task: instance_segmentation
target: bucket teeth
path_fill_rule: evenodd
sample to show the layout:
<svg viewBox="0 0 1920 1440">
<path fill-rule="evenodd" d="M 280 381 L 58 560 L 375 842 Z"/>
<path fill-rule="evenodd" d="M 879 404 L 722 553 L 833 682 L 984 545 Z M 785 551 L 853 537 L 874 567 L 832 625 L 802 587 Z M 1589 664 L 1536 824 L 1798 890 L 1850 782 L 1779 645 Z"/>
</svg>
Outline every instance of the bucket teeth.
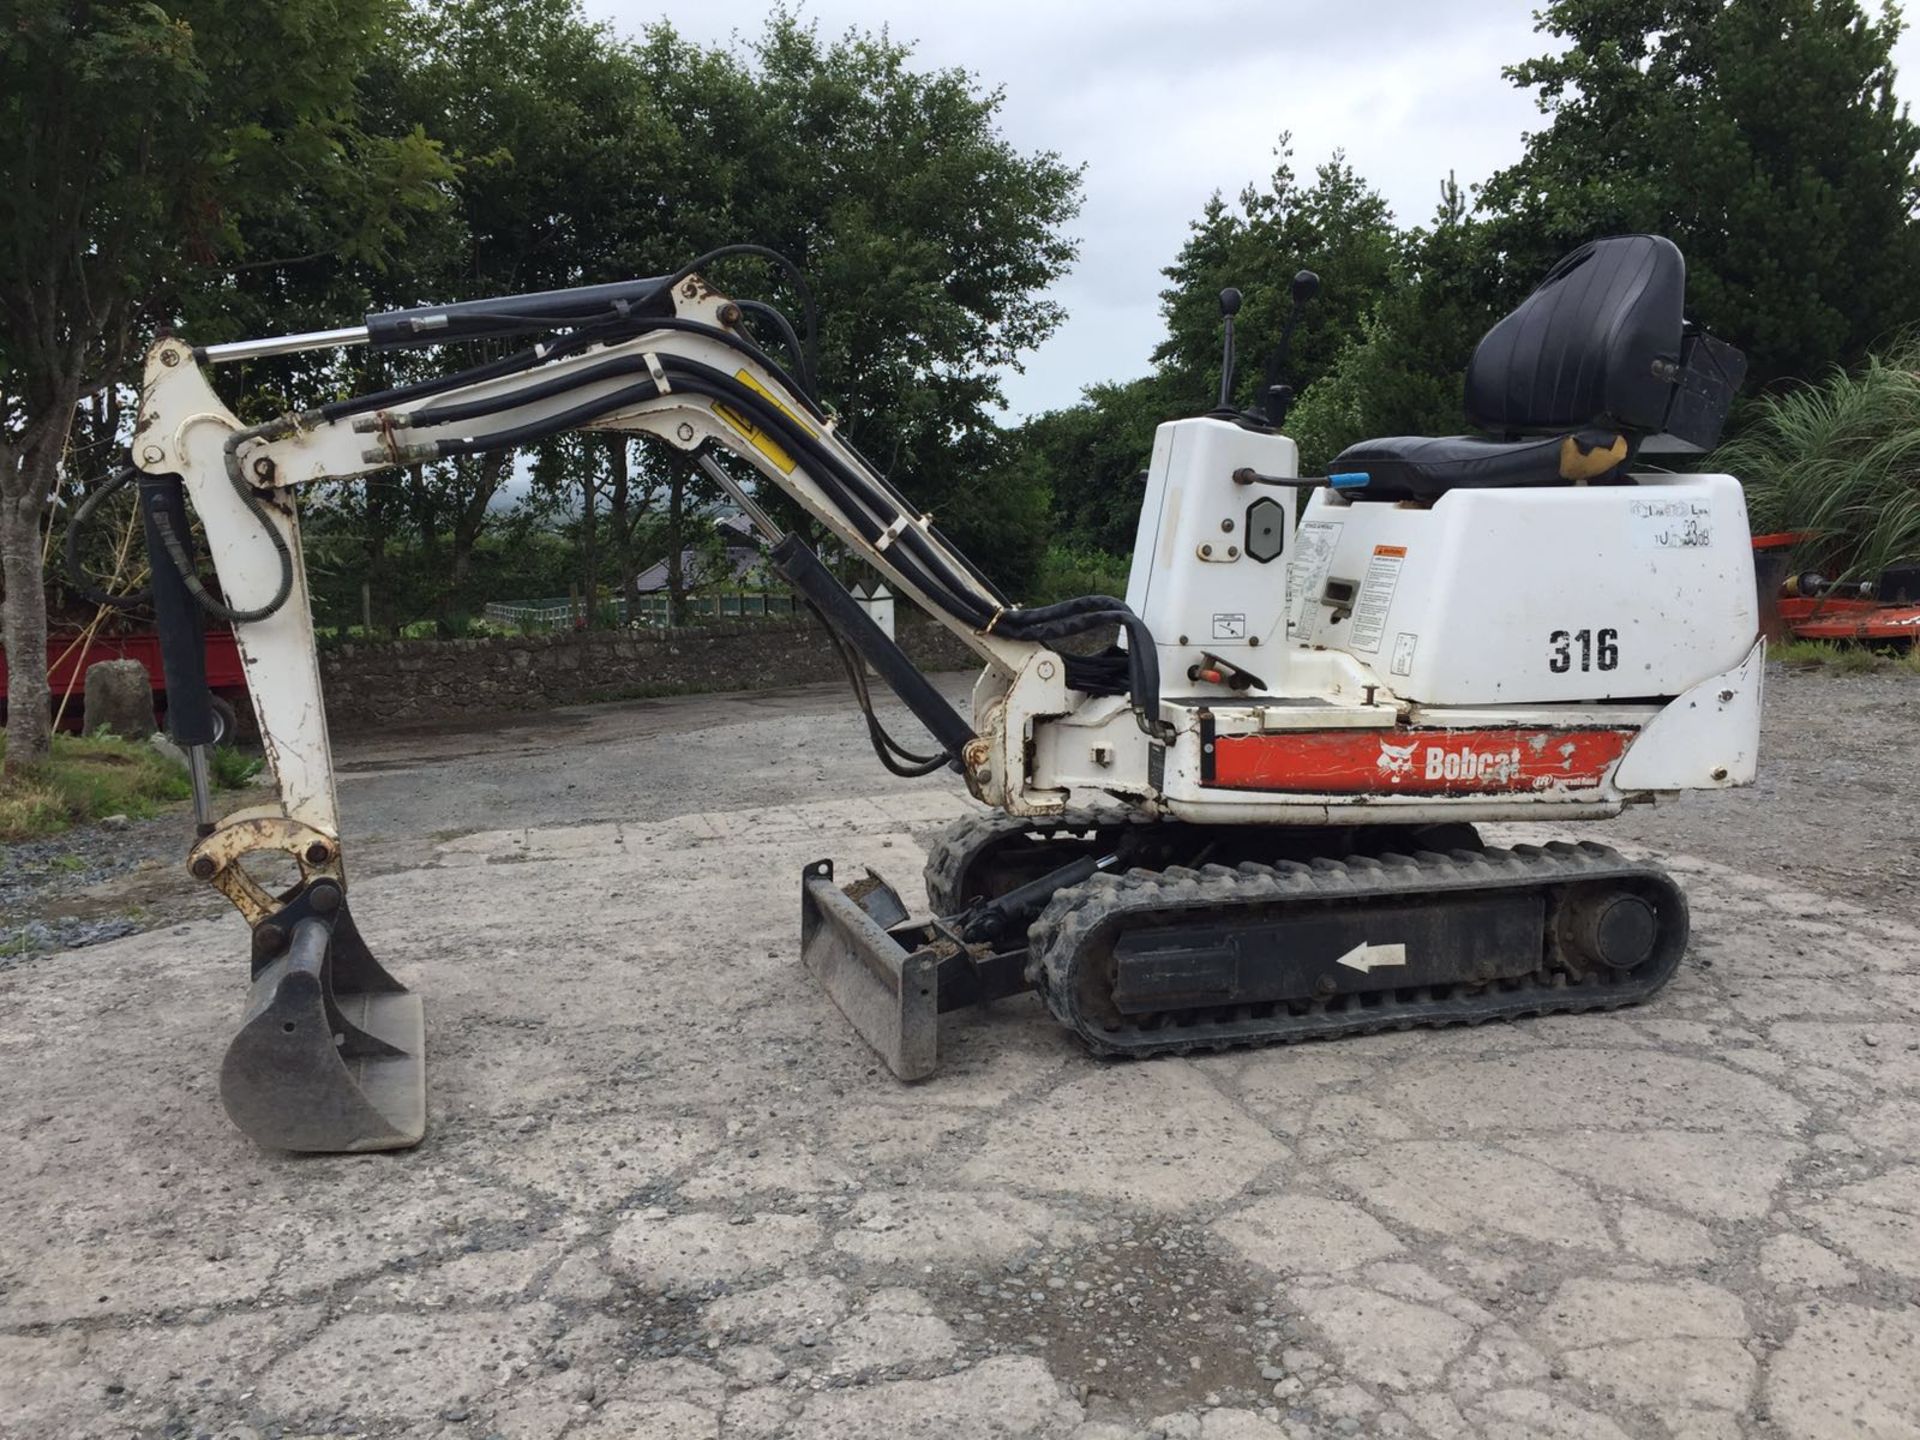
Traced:
<svg viewBox="0 0 1920 1440">
<path fill-rule="evenodd" d="M 326 914 L 318 903 L 293 924 L 284 949 L 255 973 L 243 1022 L 228 1049 L 221 1069 L 221 1099 L 235 1124 L 263 1148 L 304 1152 L 351 1152 L 407 1148 L 419 1142 L 425 1130 L 424 1031 L 421 1000 L 392 978 L 370 954 L 336 890 Z"/>
</svg>

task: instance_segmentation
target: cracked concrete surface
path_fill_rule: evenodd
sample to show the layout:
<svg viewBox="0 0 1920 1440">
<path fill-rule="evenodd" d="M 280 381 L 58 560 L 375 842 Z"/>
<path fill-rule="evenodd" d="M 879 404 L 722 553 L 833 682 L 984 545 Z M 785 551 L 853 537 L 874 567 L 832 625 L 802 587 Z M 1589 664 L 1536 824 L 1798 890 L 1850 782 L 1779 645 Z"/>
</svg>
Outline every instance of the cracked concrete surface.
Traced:
<svg viewBox="0 0 1920 1440">
<path fill-rule="evenodd" d="M 865 762 L 834 758 L 813 802 L 454 836 L 354 889 L 355 915 L 381 955 L 427 998 L 432 1130 L 409 1154 L 300 1159 L 256 1153 L 223 1119 L 214 1077 L 240 1002 L 240 924 L 230 916 L 33 961 L 0 975 L 0 1435 L 13 1436 L 385 1436 L 840 1440 L 969 1437 L 1214 1440 L 1320 1436 L 1914 1437 L 1920 1423 L 1920 927 L 1688 855 L 1668 856 L 1692 898 L 1696 939 L 1682 972 L 1654 1004 L 1631 1012 L 1130 1064 L 1092 1061 L 1027 997 L 946 1022 L 941 1075 L 909 1089 L 881 1071 L 797 964 L 798 870 L 813 858 L 874 866 L 911 890 L 926 833 L 972 805 L 937 782 L 891 789 Z"/>
</svg>

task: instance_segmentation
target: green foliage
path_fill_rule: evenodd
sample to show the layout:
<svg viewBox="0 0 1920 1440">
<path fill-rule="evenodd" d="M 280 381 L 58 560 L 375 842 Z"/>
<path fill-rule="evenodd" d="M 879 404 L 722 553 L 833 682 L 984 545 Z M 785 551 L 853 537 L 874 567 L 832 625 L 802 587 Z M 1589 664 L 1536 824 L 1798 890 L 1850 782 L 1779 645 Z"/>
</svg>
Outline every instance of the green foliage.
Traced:
<svg viewBox="0 0 1920 1440">
<path fill-rule="evenodd" d="M 431 539 L 410 527 L 386 535 L 379 560 L 383 583 L 373 587 L 370 596 L 376 628 L 383 631 L 426 616 L 428 630 L 459 615 L 479 615 L 488 600 L 566 594 L 575 574 L 576 553 L 567 535 L 547 526 L 536 514 L 510 515 L 477 538 L 465 576 L 457 585 L 449 582 L 444 551 L 433 549 Z M 360 514 L 346 510 L 316 509 L 305 518 L 307 551 L 341 555 L 339 561 L 316 571 L 310 567 L 316 623 L 357 632 L 361 626 L 361 582 L 367 571 Z"/>
<path fill-rule="evenodd" d="M 1044 605 L 1084 595 L 1106 595 L 1124 598 L 1127 588 L 1130 560 L 1127 554 L 1058 543 L 1046 547 L 1029 604 Z"/>
<path fill-rule="evenodd" d="M 1021 463 L 1051 494 L 1054 538 L 1067 546 L 1121 553 L 1131 552 L 1143 494 L 1140 477 L 1149 463 L 1156 426 L 1182 413 L 1162 378 L 1157 376 L 1126 383 L 1088 386 L 1079 405 L 1030 418 L 1014 435 Z"/>
<path fill-rule="evenodd" d="M 1540 12 L 1540 27 L 1565 44 L 1555 53 L 1510 68 L 1515 83 L 1537 89 L 1547 126 L 1529 136 L 1523 159 L 1488 182 L 1482 195 L 1497 246 L 1520 285 L 1579 243 L 1604 234 L 1649 230 L 1670 236 L 1688 257 L 1690 308 L 1703 325 L 1746 349 L 1758 385 L 1855 361 L 1889 326 L 1910 320 L 1920 299 L 1920 239 L 1914 228 L 1920 131 L 1893 93 L 1892 48 L 1902 23 L 1891 6 L 1873 19 L 1856 0 L 1554 0 Z"/>
<path fill-rule="evenodd" d="M 1739 476 L 1744 483 L 1756 532 L 1801 531 L 1810 535 L 1795 561 L 1839 578 L 1870 578 L 1890 564 L 1920 560 L 1920 375 L 1920 343 L 1909 340 L 1851 373 L 1836 370 L 1823 382 L 1762 397 L 1750 411 L 1740 434 L 1714 454 L 1713 465 Z"/>
<path fill-rule="evenodd" d="M 371 309 L 662 274 L 719 245 L 752 241 L 787 253 L 806 271 L 821 309 L 819 386 L 843 430 L 1006 586 L 1028 584 L 1043 544 L 1047 499 L 1035 474 L 1003 470 L 998 370 L 1051 334 L 1062 314 L 1044 292 L 1075 254 L 1062 229 L 1078 208 L 1079 171 L 1050 153 L 1021 153 L 998 130 L 1002 97 L 961 70 L 917 67 L 911 49 L 882 32 L 823 36 L 818 27 L 777 9 L 758 35 L 724 48 L 701 47 L 658 23 L 631 44 L 586 19 L 576 0 L 454 0 L 410 11 L 366 91 L 387 129 L 421 128 L 458 168 L 449 204 L 385 270 L 350 264 L 299 302 L 358 294 Z M 337 502 L 343 583 L 323 587 L 328 620 L 354 624 L 359 580 L 371 580 L 386 623 L 431 613 L 445 621 L 500 596 L 613 590 L 644 565 L 701 541 L 706 483 L 644 444 L 621 462 L 595 437 L 559 437 L 537 448 L 526 517 L 570 540 L 573 572 L 533 581 L 488 554 L 482 538 L 502 527 L 512 463 L 504 454 L 467 457 L 361 486 Z M 249 369 L 281 407 L 414 378 L 450 356 L 354 353 L 343 362 L 278 361 Z M 762 260 L 729 258 L 708 271 L 718 287 L 779 304 L 799 321 L 798 296 Z M 290 297 L 279 277 L 258 276 L 237 311 L 252 329 L 285 328 L 271 307 Z"/>
<path fill-rule="evenodd" d="M 1317 169 L 1312 184 L 1301 186 L 1292 168 L 1288 137 L 1282 135 L 1276 167 L 1265 188 L 1247 186 L 1234 208 L 1216 194 L 1195 223 L 1176 260 L 1165 272 L 1171 284 L 1160 296 L 1169 334 L 1155 353 L 1163 381 L 1182 414 L 1210 410 L 1218 399 L 1221 328 L 1218 294 L 1227 287 L 1240 289 L 1244 302 L 1236 320 L 1239 365 L 1234 401 L 1243 408 L 1259 397 L 1266 355 L 1278 341 L 1291 306 L 1290 285 L 1297 270 L 1310 268 L 1322 278 L 1321 295 L 1309 305 L 1294 334 L 1288 380 L 1300 391 L 1331 369 L 1344 346 L 1359 335 L 1368 310 L 1395 280 L 1403 243 L 1386 202 L 1354 172 L 1340 151 Z"/>
<path fill-rule="evenodd" d="M 242 789 L 254 783 L 264 770 L 264 757 L 229 745 L 222 745 L 209 750 L 209 772 L 215 785 L 223 789 Z"/>
<path fill-rule="evenodd" d="M 378 266 L 392 256 L 423 212 L 438 206 L 449 171 L 435 143 L 414 129 L 384 131 L 362 124 L 358 92 L 369 59 L 387 40 L 400 9 L 394 0 L 186 0 L 104 0 L 79 8 L 63 0 L 13 0 L 0 53 L 0 182 L 8 196 L 6 245 L 0 247 L 0 345 L 11 400 L 49 372 L 79 375 L 84 391 L 114 372 L 140 329 L 168 322 L 243 271 L 288 263 L 267 241 L 294 243 L 315 255 Z"/>
<path fill-rule="evenodd" d="M 46 761 L 0 770 L 0 843 L 56 832 L 73 823 L 121 813 L 136 818 L 151 816 L 162 804 L 188 797 L 190 789 L 185 772 L 150 746 L 102 734 L 79 736 L 55 734 Z M 0 761 L 6 757 L 5 737 L 0 735 Z"/>
<path fill-rule="evenodd" d="M 394 253 L 420 215 L 440 204 L 449 170 L 433 142 L 416 130 L 388 131 L 361 123 L 359 85 L 368 60 L 387 40 L 399 0 L 92 0 L 11 0 L 0 31 L 0 385 L 0 557 L 6 568 L 5 643 L 16 654 L 38 654 L 45 635 L 41 516 L 55 488 L 78 400 L 123 376 L 126 361 L 153 329 L 208 310 L 207 299 L 254 270 L 279 272 L 313 258 L 378 268 Z M 47 754 L 48 709 L 39 677 L 15 681 L 8 721 L 18 764 L 38 763 Z"/>
</svg>

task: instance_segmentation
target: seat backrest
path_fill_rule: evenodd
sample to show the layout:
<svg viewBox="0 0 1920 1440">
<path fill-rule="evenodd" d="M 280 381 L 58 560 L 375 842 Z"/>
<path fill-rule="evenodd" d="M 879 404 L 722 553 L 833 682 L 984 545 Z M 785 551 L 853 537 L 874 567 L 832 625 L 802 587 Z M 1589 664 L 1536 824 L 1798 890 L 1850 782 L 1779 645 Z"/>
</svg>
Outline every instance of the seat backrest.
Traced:
<svg viewBox="0 0 1920 1440">
<path fill-rule="evenodd" d="M 1595 240 L 1563 258 L 1524 302 L 1489 331 L 1477 348 L 1466 377 L 1466 411 L 1471 423 L 1487 431 L 1508 435 L 1599 427 L 1644 434 L 1661 430 L 1673 390 L 1673 368 L 1681 358 L 1686 264 L 1677 246 L 1661 236 L 1631 235 Z"/>
</svg>

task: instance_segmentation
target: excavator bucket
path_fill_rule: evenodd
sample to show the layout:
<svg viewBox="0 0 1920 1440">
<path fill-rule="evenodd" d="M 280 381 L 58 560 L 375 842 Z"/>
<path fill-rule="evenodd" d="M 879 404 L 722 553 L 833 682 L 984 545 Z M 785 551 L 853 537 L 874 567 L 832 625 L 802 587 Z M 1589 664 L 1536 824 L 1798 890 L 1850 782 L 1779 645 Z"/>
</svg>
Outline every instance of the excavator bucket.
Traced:
<svg viewBox="0 0 1920 1440">
<path fill-rule="evenodd" d="M 243 1024 L 228 1048 L 221 1070 L 221 1096 L 232 1121 L 262 1148 L 303 1152 L 353 1152 L 408 1148 L 422 1140 L 426 1120 L 423 1010 L 419 1000 L 379 965 L 361 938 L 338 890 L 330 890 L 331 914 L 314 905 L 277 936 L 278 951 L 257 963 Z"/>
</svg>

